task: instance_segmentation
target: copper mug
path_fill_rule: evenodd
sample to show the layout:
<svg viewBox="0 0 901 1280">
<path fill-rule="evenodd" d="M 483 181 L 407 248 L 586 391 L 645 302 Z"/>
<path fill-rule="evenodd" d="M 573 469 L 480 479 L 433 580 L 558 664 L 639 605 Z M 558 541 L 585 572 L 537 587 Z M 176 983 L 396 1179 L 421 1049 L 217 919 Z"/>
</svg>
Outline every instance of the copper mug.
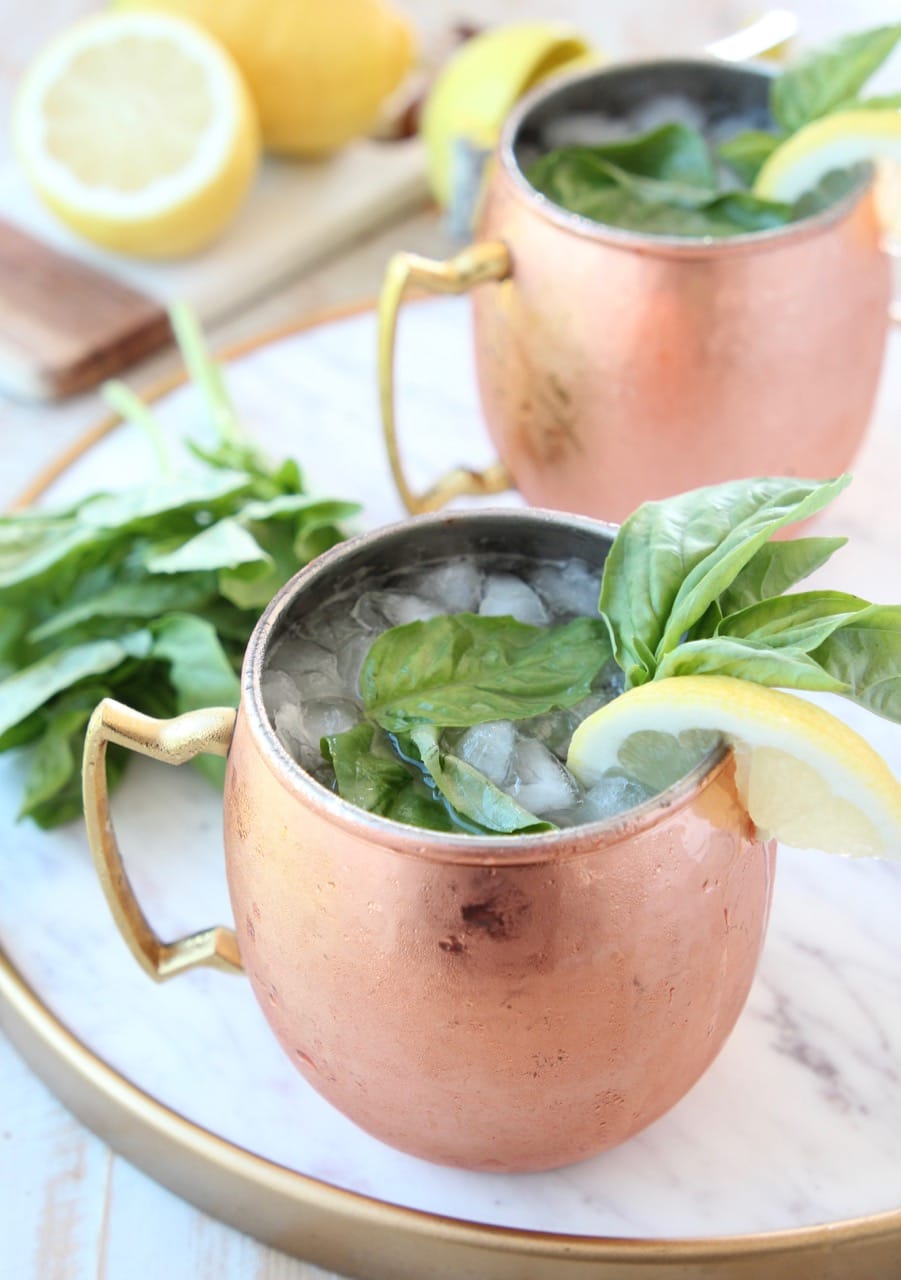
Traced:
<svg viewBox="0 0 901 1280">
<path fill-rule="evenodd" d="M 716 1057 L 745 1003 L 765 935 L 776 848 L 760 839 L 736 793 L 733 755 L 720 749 L 671 789 L 618 818 L 542 834 L 495 838 L 424 831 L 357 809 L 308 775 L 281 746 L 263 708 L 260 674 L 284 629 L 354 575 L 488 551 L 603 562 L 613 534 L 609 525 L 549 512 L 505 510 L 422 517 L 347 541 L 299 572 L 269 604 L 246 647 L 239 709 L 213 708 L 159 721 L 107 699 L 94 711 L 85 746 L 84 789 L 87 830 L 102 885 L 125 940 L 144 969 L 158 981 L 200 964 L 244 970 L 281 1046 L 308 1082 L 351 1120 L 390 1145 L 436 1162 L 483 1170 L 534 1170 L 575 1161 L 627 1139 L 675 1104 Z M 226 869 L 236 928 L 215 927 L 174 942 L 162 942 L 143 914 L 129 883 L 110 818 L 104 759 L 109 741 L 175 765 L 205 751 L 228 756 L 223 814 Z"/>
<path fill-rule="evenodd" d="M 877 220 L 871 180 L 821 213 L 779 229 L 717 240 L 648 235 L 600 225 L 554 205 L 529 185 L 523 170 L 543 148 L 548 127 L 601 112 L 618 117 L 659 94 L 691 99 L 711 122 L 731 113 L 766 121 L 767 74 L 714 62 L 673 61 L 598 69 L 538 89 L 513 112 L 503 131 L 487 186 L 475 244 L 445 263 L 401 252 L 389 264 L 380 305 L 380 374 L 383 429 L 397 489 L 409 512 L 437 509 L 458 494 L 498 492 L 512 485 L 531 503 L 620 521 L 642 501 L 733 478 L 764 474 L 835 475 L 845 471 L 865 433 L 886 346 L 892 267 Z M 447 294 L 473 290 L 473 325 L 478 383 L 486 425 L 501 460 L 482 474 L 460 467 L 425 493 L 415 493 L 405 476 L 394 419 L 394 353 L 397 310 L 409 283 Z"/>
</svg>

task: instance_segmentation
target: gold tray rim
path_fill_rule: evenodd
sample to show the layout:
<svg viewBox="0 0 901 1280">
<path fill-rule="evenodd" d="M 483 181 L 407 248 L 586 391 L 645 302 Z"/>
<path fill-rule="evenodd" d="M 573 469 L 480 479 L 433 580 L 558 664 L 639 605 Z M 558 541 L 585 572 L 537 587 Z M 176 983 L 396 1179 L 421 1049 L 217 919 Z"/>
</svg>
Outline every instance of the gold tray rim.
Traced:
<svg viewBox="0 0 901 1280">
<path fill-rule="evenodd" d="M 855 1266 L 845 1277 L 887 1275 L 901 1248 L 901 1208 L 814 1226 L 710 1237 L 646 1238 L 600 1237 L 551 1233 L 484 1224 L 393 1204 L 334 1186 L 259 1156 L 192 1122 L 139 1088 L 92 1051 L 49 1009 L 5 953 L 0 940 L 0 1029 L 47 1087 L 97 1136 L 160 1184 L 207 1213 L 270 1246 L 321 1267 L 372 1280 L 421 1280 L 422 1275 L 455 1280 L 464 1272 L 489 1280 L 577 1280 L 616 1280 L 625 1275 L 646 1280 L 690 1267 L 697 1280 L 755 1280 L 764 1262 L 771 1280 L 810 1280 L 835 1275 L 836 1263 Z M 375 301 L 367 299 L 311 313 L 302 319 L 273 326 L 217 352 L 227 364 L 298 333 L 374 311 Z M 121 424 L 122 418 L 110 413 L 81 435 L 17 495 L 12 510 L 33 502 L 85 454 Z M 180 369 L 160 379 L 140 395 L 147 404 L 162 398 L 188 380 Z"/>
</svg>

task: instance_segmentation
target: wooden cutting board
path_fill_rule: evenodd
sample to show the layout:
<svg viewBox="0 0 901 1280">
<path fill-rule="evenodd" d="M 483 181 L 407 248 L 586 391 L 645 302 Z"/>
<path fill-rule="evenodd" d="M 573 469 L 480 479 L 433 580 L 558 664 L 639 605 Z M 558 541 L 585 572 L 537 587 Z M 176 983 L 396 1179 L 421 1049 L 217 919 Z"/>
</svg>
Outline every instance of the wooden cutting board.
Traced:
<svg viewBox="0 0 901 1280">
<path fill-rule="evenodd" d="M 427 190 L 421 144 L 414 139 L 400 142 L 363 141 L 324 161 L 311 163 L 267 160 L 244 208 L 222 238 L 206 252 L 181 262 L 155 263 L 110 254 L 80 240 L 45 211 L 12 161 L 0 170 L 0 389 L 28 398 L 57 398 L 87 388 L 167 341 L 166 307 L 174 300 L 187 300 L 204 323 L 216 321 L 368 232 L 426 202 Z"/>
</svg>

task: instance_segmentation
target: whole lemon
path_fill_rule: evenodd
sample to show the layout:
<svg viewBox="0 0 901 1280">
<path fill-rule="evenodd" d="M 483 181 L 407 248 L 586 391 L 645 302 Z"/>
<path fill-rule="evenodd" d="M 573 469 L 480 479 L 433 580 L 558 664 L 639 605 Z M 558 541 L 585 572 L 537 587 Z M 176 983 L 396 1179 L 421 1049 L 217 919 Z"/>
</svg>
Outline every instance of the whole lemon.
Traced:
<svg viewBox="0 0 901 1280">
<path fill-rule="evenodd" d="M 406 19 L 383 0 L 115 0 L 116 8 L 158 8 L 190 19 L 201 25 L 227 48 L 243 73 L 259 115 L 264 144 L 268 149 L 294 155 L 318 155 L 333 151 L 369 130 L 384 99 L 397 87 L 411 65 L 414 49 L 412 30 Z"/>
</svg>

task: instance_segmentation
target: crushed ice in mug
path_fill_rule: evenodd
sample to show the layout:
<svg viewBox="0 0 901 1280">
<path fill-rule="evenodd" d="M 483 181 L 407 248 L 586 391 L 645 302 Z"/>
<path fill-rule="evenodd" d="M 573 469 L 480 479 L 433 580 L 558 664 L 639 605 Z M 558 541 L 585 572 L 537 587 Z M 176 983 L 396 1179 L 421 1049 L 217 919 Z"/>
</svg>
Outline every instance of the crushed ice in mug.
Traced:
<svg viewBox="0 0 901 1280">
<path fill-rule="evenodd" d="M 397 570 L 381 581 L 350 582 L 344 591 L 291 625 L 273 647 L 261 679 L 265 710 L 284 749 L 308 772 L 327 788 L 335 789 L 334 772 L 320 750 L 321 739 L 355 726 L 365 715 L 358 682 L 365 657 L 376 638 L 389 628 L 445 614 L 466 612 L 489 616 L 508 616 L 532 626 L 550 626 L 597 614 L 601 570 L 582 561 L 529 561 L 471 555 L 456 561 Z M 614 770 L 586 791 L 565 766 L 571 735 L 583 719 L 622 691 L 622 673 L 612 660 L 602 671 L 588 697 L 575 707 L 555 710 L 526 720 L 487 722 L 442 732 L 441 746 L 472 766 L 531 813 L 561 828 L 615 817 L 655 795 L 654 788 Z M 711 749 L 708 741 L 697 753 L 697 760 L 682 759 L 685 773 Z"/>
</svg>

